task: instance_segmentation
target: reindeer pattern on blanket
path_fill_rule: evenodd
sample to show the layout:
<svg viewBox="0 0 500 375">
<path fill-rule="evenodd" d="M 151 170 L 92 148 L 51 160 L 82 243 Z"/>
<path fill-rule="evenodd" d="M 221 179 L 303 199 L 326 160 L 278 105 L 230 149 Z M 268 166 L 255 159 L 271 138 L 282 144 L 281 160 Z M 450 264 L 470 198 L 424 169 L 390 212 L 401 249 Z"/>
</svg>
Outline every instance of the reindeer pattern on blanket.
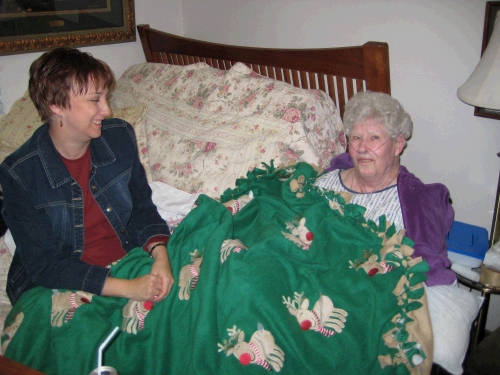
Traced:
<svg viewBox="0 0 500 375">
<path fill-rule="evenodd" d="M 430 326 L 423 288 L 427 264 L 420 259 L 411 259 L 412 242 L 382 219 L 378 224 L 364 220 L 362 207 L 346 203 L 348 197 L 332 192 L 321 192 L 312 185 L 317 173 L 312 166 L 303 164 L 281 170 L 271 168 L 255 172 L 221 197 L 232 209 L 204 195 L 200 195 L 196 208 L 178 225 L 169 242 L 169 257 L 176 282 L 169 296 L 159 303 L 81 294 L 77 291 L 54 291 L 39 287 L 24 293 L 7 318 L 2 338 L 5 355 L 49 374 L 70 373 L 75 367 L 88 374 L 95 367 L 96 349 L 115 326 L 122 329 L 106 349 L 105 364 L 116 368 L 121 375 L 135 375 L 147 369 L 153 374 L 252 374 L 272 372 L 287 374 L 327 372 L 346 375 L 361 373 L 382 375 L 425 374 L 428 364 L 432 362 L 432 338 L 421 327 Z M 136 248 L 110 267 L 111 276 L 121 278 L 133 278 L 149 273 L 153 262 L 141 248 Z"/>
</svg>

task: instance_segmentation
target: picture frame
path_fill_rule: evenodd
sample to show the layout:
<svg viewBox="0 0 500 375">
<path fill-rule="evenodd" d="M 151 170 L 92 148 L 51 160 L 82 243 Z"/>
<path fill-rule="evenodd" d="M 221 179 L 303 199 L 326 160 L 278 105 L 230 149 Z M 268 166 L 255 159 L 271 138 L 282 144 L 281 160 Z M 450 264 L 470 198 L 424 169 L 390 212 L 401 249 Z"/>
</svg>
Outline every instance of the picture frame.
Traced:
<svg viewBox="0 0 500 375">
<path fill-rule="evenodd" d="M 66 46 L 75 47 L 99 45 L 115 43 L 131 42 L 136 40 L 134 0 L 0 0 L 0 56 L 48 50 L 57 47 Z"/>
<path fill-rule="evenodd" d="M 484 25 L 483 32 L 482 42 L 481 55 L 482 56 L 487 46 L 493 31 L 495 24 L 496 16 L 498 11 L 500 11 L 500 1 L 487 1 L 486 4 Z M 483 108 L 479 107 L 475 107 L 474 112 L 475 116 L 488 118 L 500 120 L 500 115 L 497 111 L 493 111 Z"/>
</svg>

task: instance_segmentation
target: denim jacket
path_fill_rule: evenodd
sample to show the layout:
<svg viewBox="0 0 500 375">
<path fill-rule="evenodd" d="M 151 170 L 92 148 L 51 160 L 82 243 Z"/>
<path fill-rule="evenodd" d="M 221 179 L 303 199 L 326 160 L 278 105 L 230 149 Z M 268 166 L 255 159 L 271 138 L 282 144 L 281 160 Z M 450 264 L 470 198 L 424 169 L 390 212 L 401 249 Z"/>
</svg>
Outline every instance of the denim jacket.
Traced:
<svg viewBox="0 0 500 375">
<path fill-rule="evenodd" d="M 429 263 L 430 270 L 426 273 L 428 286 L 452 284 L 456 279 L 454 271 L 450 269 L 451 262 L 447 256 L 447 247 L 446 238 L 454 219 L 454 210 L 451 204 L 450 195 L 446 186 L 439 183 L 425 184 L 402 165 L 397 180 L 398 192 L 402 214 L 407 237 L 415 241 L 413 257 L 421 257 Z M 332 159 L 329 168 L 324 171 L 327 172 L 338 169 L 348 169 L 354 166 L 349 153 L 343 153 Z"/>
<path fill-rule="evenodd" d="M 0 165 L 0 181 L 4 196 L 3 215 L 16 243 L 16 249 L 8 276 L 7 293 L 13 305 L 23 292 L 36 286 L 88 291 L 100 295 L 110 269 L 85 263 L 81 259 L 84 247 L 84 219 L 82 191 L 77 182 L 71 177 L 53 144 L 49 132 L 49 123 L 36 130 L 32 137 Z M 157 211 L 151 199 L 152 192 L 147 182 L 144 170 L 139 161 L 135 135 L 132 126 L 122 119 L 107 119 L 102 122 L 102 136 L 90 141 L 91 167 L 89 187 L 99 206 L 111 224 L 121 242 L 123 249 L 127 252 L 135 247 L 142 246 L 152 237 L 158 235 L 169 235 L 168 227 Z"/>
</svg>

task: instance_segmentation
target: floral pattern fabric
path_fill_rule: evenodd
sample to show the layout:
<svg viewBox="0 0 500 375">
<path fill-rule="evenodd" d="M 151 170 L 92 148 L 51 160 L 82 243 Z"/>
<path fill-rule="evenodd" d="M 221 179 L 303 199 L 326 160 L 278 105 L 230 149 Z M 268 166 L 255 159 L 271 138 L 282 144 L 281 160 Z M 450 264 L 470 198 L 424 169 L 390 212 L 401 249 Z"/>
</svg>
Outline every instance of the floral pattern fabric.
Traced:
<svg viewBox="0 0 500 375">
<path fill-rule="evenodd" d="M 0 327 L 3 327 L 5 319 L 12 307 L 8 298 L 6 291 L 7 280 L 8 272 L 10 265 L 12 261 L 12 256 L 6 245 L 4 239 L 3 235 L 0 239 Z"/>
<path fill-rule="evenodd" d="M 147 103 L 147 112 L 140 130 L 136 129 L 140 153 L 149 178 L 153 181 L 160 181 L 190 193 L 203 193 L 218 199 L 226 188 L 232 188 L 235 180 L 244 176 L 250 170 L 272 160 L 278 165 L 290 165 L 302 160 L 322 168 L 327 167 L 331 158 L 345 149 L 345 143 L 340 116 L 334 104 L 326 94 L 319 90 L 304 90 L 282 82 L 260 76 L 242 63 L 237 63 L 229 70 L 225 71 L 213 68 L 202 62 L 186 66 L 146 63 L 132 66 L 120 78 L 110 100 L 111 107 L 118 108 Z"/>
<path fill-rule="evenodd" d="M 14 103 L 10 111 L 0 118 L 0 150 L 6 147 L 6 151 L 2 153 L 2 160 L 26 141 L 38 127 L 42 125 L 43 123 L 34 105 L 29 96 L 29 92 L 25 92 L 25 94 Z"/>
</svg>

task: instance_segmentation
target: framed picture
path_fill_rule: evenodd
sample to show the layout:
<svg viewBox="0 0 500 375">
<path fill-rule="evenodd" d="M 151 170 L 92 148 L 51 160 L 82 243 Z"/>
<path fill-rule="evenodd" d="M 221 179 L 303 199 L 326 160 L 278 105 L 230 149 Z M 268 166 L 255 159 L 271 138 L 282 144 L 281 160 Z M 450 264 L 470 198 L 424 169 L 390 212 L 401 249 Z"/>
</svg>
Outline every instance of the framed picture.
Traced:
<svg viewBox="0 0 500 375">
<path fill-rule="evenodd" d="M 134 0 L 0 0 L 0 55 L 6 55 L 46 50 L 62 46 L 78 47 L 135 41 L 136 37 L 135 23 Z"/>
<path fill-rule="evenodd" d="M 482 56 L 487 46 L 493 31 L 495 25 L 495 21 L 497 16 L 497 12 L 500 11 L 500 1 L 487 1 L 486 4 L 485 18 L 483 32 L 481 55 Z M 499 111 L 495 111 L 486 109 L 485 108 L 475 107 L 474 114 L 476 116 L 489 118 L 496 119 L 500 119 L 500 115 Z M 500 25 L 496 26 L 500 27 Z"/>
</svg>

